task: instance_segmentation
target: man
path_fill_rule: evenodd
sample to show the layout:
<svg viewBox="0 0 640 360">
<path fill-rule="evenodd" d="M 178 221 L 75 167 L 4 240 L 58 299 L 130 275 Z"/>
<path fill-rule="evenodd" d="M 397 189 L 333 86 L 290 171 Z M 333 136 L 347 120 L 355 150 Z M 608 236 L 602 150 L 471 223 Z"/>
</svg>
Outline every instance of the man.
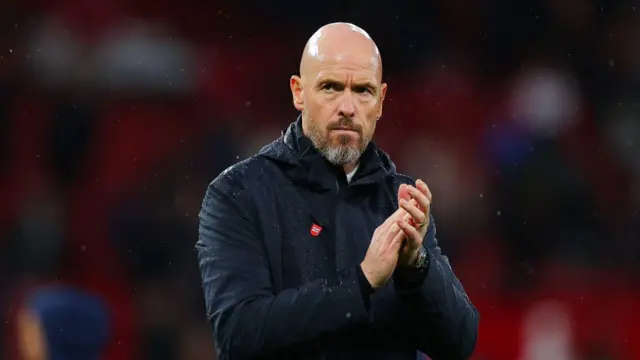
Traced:
<svg viewBox="0 0 640 360">
<path fill-rule="evenodd" d="M 415 359 L 417 349 L 436 360 L 468 359 L 472 354 L 477 337 L 478 314 L 436 243 L 434 222 L 429 212 L 431 195 L 425 183 L 398 174 L 389 157 L 371 142 L 387 88 L 382 82 L 382 64 L 377 47 L 366 32 L 352 24 L 336 23 L 324 26 L 311 37 L 305 48 L 300 65 L 300 76 L 293 76 L 290 81 L 294 105 L 302 114 L 278 140 L 266 146 L 256 155 L 229 168 L 209 185 L 200 214 L 198 253 L 208 316 L 212 324 L 220 359 Z"/>
<path fill-rule="evenodd" d="M 109 331 L 109 316 L 103 301 L 93 296 L 74 289 L 54 286 L 43 288 L 35 292 L 28 300 L 25 306 L 19 311 L 17 319 L 18 350 L 22 359 L 27 360 L 99 360 L 102 356 L 107 343 Z"/>
</svg>

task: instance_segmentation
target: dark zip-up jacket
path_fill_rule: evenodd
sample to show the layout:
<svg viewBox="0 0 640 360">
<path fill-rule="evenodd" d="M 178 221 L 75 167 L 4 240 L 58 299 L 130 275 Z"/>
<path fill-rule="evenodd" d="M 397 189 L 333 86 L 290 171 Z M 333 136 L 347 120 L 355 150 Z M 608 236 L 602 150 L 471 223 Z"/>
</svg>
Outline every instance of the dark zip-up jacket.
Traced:
<svg viewBox="0 0 640 360">
<path fill-rule="evenodd" d="M 386 286 L 373 292 L 359 266 L 365 255 L 374 230 L 398 208 L 397 193 L 400 183 L 415 184 L 410 178 L 396 173 L 395 166 L 384 152 L 371 143 L 362 156 L 359 167 L 351 182 L 347 182 L 343 169 L 330 164 L 314 148 L 303 132 L 299 118 L 280 138 L 265 147 L 256 155 L 225 170 L 208 187 L 200 214 L 199 240 L 196 244 L 208 317 L 212 325 L 219 359 L 415 359 L 417 350 L 436 360 L 468 359 L 472 354 L 477 338 L 479 315 L 437 244 L 435 223 L 432 218 L 424 242 L 430 259 L 426 271 L 412 273 L 396 270 L 392 279 Z"/>
</svg>

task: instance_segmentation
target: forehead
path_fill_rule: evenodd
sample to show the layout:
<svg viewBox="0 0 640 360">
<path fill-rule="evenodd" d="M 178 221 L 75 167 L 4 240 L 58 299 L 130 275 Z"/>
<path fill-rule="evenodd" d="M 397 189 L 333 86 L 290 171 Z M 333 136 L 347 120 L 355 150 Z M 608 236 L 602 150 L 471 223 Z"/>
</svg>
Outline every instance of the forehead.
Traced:
<svg viewBox="0 0 640 360">
<path fill-rule="evenodd" d="M 329 77 L 336 78 L 352 78 L 355 80 L 378 81 L 380 70 L 379 62 L 377 56 L 370 54 L 360 54 L 338 53 L 332 56 L 319 59 L 315 67 L 315 78 L 320 79 Z"/>
</svg>

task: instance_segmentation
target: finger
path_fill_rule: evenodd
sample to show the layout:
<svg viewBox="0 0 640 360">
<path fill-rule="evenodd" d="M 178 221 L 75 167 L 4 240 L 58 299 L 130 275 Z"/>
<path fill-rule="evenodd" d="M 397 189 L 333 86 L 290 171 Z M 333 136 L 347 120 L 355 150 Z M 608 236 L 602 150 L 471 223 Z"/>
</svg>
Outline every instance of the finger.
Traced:
<svg viewBox="0 0 640 360">
<path fill-rule="evenodd" d="M 417 224 L 424 224 L 426 220 L 426 216 L 425 213 L 414 204 L 405 200 L 403 200 L 400 205 L 402 209 L 403 209 L 411 216 L 414 223 Z"/>
<path fill-rule="evenodd" d="M 401 253 L 404 252 L 408 251 L 409 247 L 409 245 L 406 240 L 406 237 L 403 231 L 396 237 L 399 237 L 399 241 L 402 243 L 399 250 L 400 250 Z"/>
<path fill-rule="evenodd" d="M 399 208 L 385 221 L 388 221 L 390 226 L 392 224 L 395 222 L 400 221 L 404 219 L 408 216 L 407 212 L 403 209 Z"/>
<path fill-rule="evenodd" d="M 410 215 L 412 214 L 407 213 L 405 209 L 405 215 L 403 216 L 403 220 L 404 220 L 413 226 L 417 226 L 417 223 L 414 221 L 412 216 Z M 415 206 L 417 207 L 418 205 L 417 201 L 413 199 L 410 199 L 409 202 Z"/>
<path fill-rule="evenodd" d="M 400 221 L 394 224 L 394 225 L 398 227 L 398 231 L 394 236 L 391 241 L 389 245 L 389 248 L 394 251 L 399 253 L 400 249 L 406 242 L 406 237 L 399 224 L 406 224 L 406 222 L 402 221 Z"/>
<path fill-rule="evenodd" d="M 410 224 L 399 222 L 398 226 L 409 241 L 413 246 L 412 247 L 418 246 L 423 243 L 422 242 L 422 238 L 420 234 L 416 228 L 412 226 L 408 225 Z"/>
<path fill-rule="evenodd" d="M 423 231 L 428 227 L 430 219 L 429 220 L 429 215 L 431 204 L 430 202 L 428 209 L 421 209 L 416 200 L 412 198 L 411 203 L 419 209 L 424 215 L 424 219 L 426 219 L 426 221 L 418 223 L 413 223 L 413 220 L 410 221 L 410 224 L 417 228 L 420 233 L 426 232 L 427 231 Z"/>
<path fill-rule="evenodd" d="M 402 209 L 398 209 L 392 214 L 387 218 L 385 220 L 381 225 L 380 224 L 376 230 L 376 231 L 380 231 L 383 233 L 381 234 L 386 234 L 392 224 L 400 219 L 404 216 L 406 212 Z"/>
<path fill-rule="evenodd" d="M 420 179 L 419 178 L 416 182 L 416 187 L 426 196 L 430 203 L 433 201 L 432 198 L 432 193 L 431 193 L 429 188 L 425 182 Z"/>
<path fill-rule="evenodd" d="M 416 200 L 421 208 L 425 214 L 428 214 L 430 207 L 430 202 L 427 197 L 426 195 L 416 188 L 412 186 L 409 186 L 409 193 L 412 197 L 412 198 Z"/>
<path fill-rule="evenodd" d="M 423 241 L 422 237 L 419 232 L 416 228 L 407 224 L 397 225 L 400 227 L 402 235 L 406 238 L 405 242 L 406 242 L 408 248 L 411 249 L 415 248 L 421 245 Z"/>
<path fill-rule="evenodd" d="M 411 216 L 408 216 L 406 211 L 404 209 L 400 208 L 391 215 L 379 226 L 383 231 L 393 224 L 393 222 L 404 219 L 407 220 L 411 219 Z M 404 199 L 412 202 L 417 203 L 409 194 L 409 190 L 410 186 L 405 184 L 401 184 L 401 190 L 399 190 L 398 199 L 399 197 L 399 203 Z M 401 193 L 407 194 L 402 196 Z"/>
<path fill-rule="evenodd" d="M 402 184 L 399 186 L 398 193 L 398 201 L 399 203 L 402 199 L 406 200 L 410 200 L 410 196 L 408 192 L 407 184 Z"/>
<path fill-rule="evenodd" d="M 399 226 L 397 221 L 391 224 L 384 239 L 387 243 L 388 246 L 392 246 L 393 243 L 397 235 L 399 235 L 404 234 Z"/>
</svg>

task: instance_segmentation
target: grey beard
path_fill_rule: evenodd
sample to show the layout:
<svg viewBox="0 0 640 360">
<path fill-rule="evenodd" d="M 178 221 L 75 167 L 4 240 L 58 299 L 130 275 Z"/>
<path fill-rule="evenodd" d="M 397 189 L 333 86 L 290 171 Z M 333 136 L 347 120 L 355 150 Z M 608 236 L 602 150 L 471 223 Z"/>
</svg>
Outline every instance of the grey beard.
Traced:
<svg viewBox="0 0 640 360">
<path fill-rule="evenodd" d="M 316 150 L 329 162 L 337 166 L 344 166 L 344 165 L 357 163 L 363 151 L 358 148 L 360 147 L 351 147 L 347 145 L 339 146 L 331 146 L 331 143 L 329 139 L 323 137 L 323 133 L 318 129 L 309 117 L 309 133 L 305 134 L 312 142 Z M 303 117 L 305 114 L 303 110 Z"/>
<path fill-rule="evenodd" d="M 360 150 L 356 148 L 346 146 L 342 147 L 332 147 L 328 146 L 323 148 L 319 150 L 326 160 L 335 165 L 339 166 L 343 166 L 349 164 L 357 163 L 362 153 Z"/>
</svg>

